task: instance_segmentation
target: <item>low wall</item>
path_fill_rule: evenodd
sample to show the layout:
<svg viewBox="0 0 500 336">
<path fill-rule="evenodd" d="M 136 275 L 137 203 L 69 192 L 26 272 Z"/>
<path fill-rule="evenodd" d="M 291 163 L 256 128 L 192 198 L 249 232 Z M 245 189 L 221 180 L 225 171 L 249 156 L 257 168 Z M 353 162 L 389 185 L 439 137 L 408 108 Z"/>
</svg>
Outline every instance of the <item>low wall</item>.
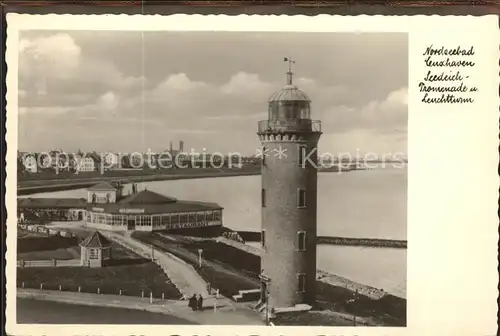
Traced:
<svg viewBox="0 0 500 336">
<path fill-rule="evenodd" d="M 225 244 L 236 248 L 244 251 L 251 254 L 259 256 L 262 256 L 263 252 L 262 250 L 256 247 L 249 245 L 223 237 L 218 237 L 217 239 L 216 237 L 216 242 Z"/>
<path fill-rule="evenodd" d="M 327 283 L 331 285 L 342 287 L 358 293 L 364 295 L 373 299 L 379 299 L 385 296 L 387 293 L 382 290 L 369 286 L 357 283 L 350 280 L 333 274 L 322 270 L 317 270 L 317 280 Z M 216 239 L 216 242 L 231 246 L 238 249 L 257 256 L 261 256 L 264 251 L 256 247 L 237 242 L 226 238 L 220 237 Z"/>
<path fill-rule="evenodd" d="M 114 225 L 116 226 L 104 224 L 88 223 L 86 223 L 85 222 L 84 227 L 88 228 L 92 228 L 98 230 L 116 231 L 119 232 L 126 231 L 126 226 L 124 226 Z"/>
<path fill-rule="evenodd" d="M 82 266 L 81 260 L 79 259 L 72 259 L 70 260 L 21 260 L 17 261 L 17 267 L 72 267 L 78 267 Z"/>
<path fill-rule="evenodd" d="M 75 237 L 77 236 L 73 233 L 69 231 L 59 230 L 60 229 L 47 228 L 46 226 L 40 225 L 34 225 L 20 224 L 18 227 L 23 230 L 30 232 L 40 233 L 45 234 L 48 236 L 54 236 L 71 237 Z"/>
</svg>

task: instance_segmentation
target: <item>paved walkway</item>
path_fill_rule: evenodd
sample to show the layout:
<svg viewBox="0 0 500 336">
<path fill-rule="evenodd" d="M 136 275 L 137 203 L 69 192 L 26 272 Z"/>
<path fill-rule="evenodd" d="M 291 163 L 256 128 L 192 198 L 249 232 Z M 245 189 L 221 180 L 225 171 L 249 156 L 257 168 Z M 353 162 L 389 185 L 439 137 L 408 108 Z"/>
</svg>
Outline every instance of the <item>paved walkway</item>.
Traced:
<svg viewBox="0 0 500 336">
<path fill-rule="evenodd" d="M 153 259 L 154 252 L 154 262 L 158 264 L 183 296 L 187 298 L 195 294 L 200 294 L 204 297 L 210 297 L 207 288 L 207 284 L 193 267 L 171 254 L 155 249 L 153 253 L 152 247 L 141 242 L 133 238 L 127 233 L 98 230 L 105 236 L 141 256 L 147 259 Z M 64 222 L 53 222 L 51 227 L 85 230 L 96 230 L 91 228 L 85 228 L 82 222 L 74 222 L 70 223 Z"/>
<path fill-rule="evenodd" d="M 187 298 L 195 294 L 200 294 L 204 297 L 209 297 L 209 294 L 207 290 L 207 285 L 195 269 L 190 265 L 172 255 L 156 249 L 153 251 L 152 247 L 141 242 L 133 238 L 126 234 L 114 233 L 106 231 L 100 231 L 106 236 L 127 248 L 146 258 L 151 259 L 154 257 L 154 262 L 159 265 L 184 297 Z"/>
<path fill-rule="evenodd" d="M 249 309 L 242 305 L 235 304 L 227 299 L 223 298 L 217 300 L 213 297 L 206 298 L 203 305 L 205 307 L 203 311 L 192 311 L 188 306 L 187 301 L 163 300 L 155 300 L 151 303 L 149 299 L 145 298 L 111 295 L 52 291 L 31 289 L 17 289 L 17 298 L 24 298 L 53 301 L 64 303 L 105 307 L 135 309 L 175 316 L 192 322 L 197 324 L 208 325 L 266 325 L 260 315 L 256 312 Z M 217 301 L 217 307 L 214 311 L 214 305 Z"/>
</svg>

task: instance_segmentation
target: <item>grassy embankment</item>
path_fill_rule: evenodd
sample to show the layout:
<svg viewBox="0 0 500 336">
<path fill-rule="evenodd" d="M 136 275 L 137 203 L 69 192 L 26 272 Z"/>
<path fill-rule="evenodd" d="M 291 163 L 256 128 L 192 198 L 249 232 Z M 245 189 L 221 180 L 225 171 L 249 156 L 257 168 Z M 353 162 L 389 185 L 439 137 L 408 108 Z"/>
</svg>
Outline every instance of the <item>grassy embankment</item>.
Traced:
<svg viewBox="0 0 500 336">
<path fill-rule="evenodd" d="M 259 288 L 259 281 L 252 271 L 255 267 L 260 267 L 260 260 L 251 258 L 246 253 L 223 244 L 219 244 L 209 241 L 192 241 L 191 239 L 180 236 L 176 237 L 175 240 L 168 240 L 157 234 L 134 232 L 132 236 L 146 244 L 152 245 L 157 249 L 170 253 L 190 264 L 194 266 L 204 280 L 208 283 L 215 289 L 219 289 L 220 293 L 227 297 L 238 294 L 238 290 L 251 289 Z M 202 260 L 202 268 L 199 267 L 198 256 L 198 249 L 203 249 Z M 242 265 L 237 264 L 239 259 Z"/>
<path fill-rule="evenodd" d="M 165 298 L 174 299 L 179 299 L 180 294 L 170 280 L 157 265 L 139 256 L 112 241 L 112 251 L 113 259 L 110 265 L 100 268 L 78 267 L 29 267 L 17 269 L 17 284 L 19 288 L 24 284 L 24 288 L 40 288 L 40 284 L 43 283 L 43 289 L 52 290 L 58 290 L 60 285 L 62 291 L 77 291 L 79 286 L 82 292 L 97 293 L 98 289 L 103 294 L 118 294 L 122 289 L 122 295 L 141 296 L 143 291 L 146 297 L 151 291 L 154 297 L 161 298 L 163 292 Z M 78 244 L 84 237 L 82 232 L 78 237 L 72 238 L 53 236 L 39 236 L 21 233 L 22 237 L 18 239 L 18 260 L 29 260 L 76 259 L 80 258 L 80 248 Z"/>
<path fill-rule="evenodd" d="M 218 288 L 223 295 L 230 297 L 238 292 L 238 290 L 259 288 L 258 276 L 261 269 L 259 257 L 209 239 L 202 240 L 179 236 L 169 236 L 174 239 L 167 239 L 156 233 L 141 233 L 137 232 L 132 235 L 138 239 L 159 249 L 173 254 L 194 266 L 205 280 L 211 283 L 213 288 Z M 406 325 L 406 300 L 388 295 L 379 300 L 373 300 L 365 296 L 359 295 L 353 304 L 347 302 L 354 297 L 354 293 L 346 288 L 335 286 L 317 281 L 317 305 L 314 310 L 329 310 L 368 318 L 376 325 L 401 326 Z M 326 314 L 284 314 L 275 319 L 275 324 L 292 325 L 331 325 L 331 318 Z M 202 249 L 203 263 L 201 269 L 198 264 L 198 249 Z M 221 229 L 214 228 L 208 235 L 215 236 L 219 235 L 216 231 Z"/>
</svg>

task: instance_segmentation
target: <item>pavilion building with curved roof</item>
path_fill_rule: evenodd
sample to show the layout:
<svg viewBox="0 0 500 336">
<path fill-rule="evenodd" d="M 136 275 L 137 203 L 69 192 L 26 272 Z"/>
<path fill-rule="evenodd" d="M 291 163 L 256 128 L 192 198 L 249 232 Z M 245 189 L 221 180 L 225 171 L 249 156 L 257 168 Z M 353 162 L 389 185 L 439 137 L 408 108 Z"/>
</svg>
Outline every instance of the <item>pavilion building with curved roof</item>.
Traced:
<svg viewBox="0 0 500 336">
<path fill-rule="evenodd" d="M 138 192 L 137 185 L 132 184 L 132 193 L 128 195 L 122 195 L 122 187 L 112 185 L 108 183 L 102 183 L 88 189 L 88 199 L 86 210 L 85 225 L 92 228 L 119 231 L 152 231 L 183 228 L 189 228 L 211 226 L 222 226 L 222 208 L 219 204 L 194 201 L 179 200 L 145 189 Z"/>
</svg>

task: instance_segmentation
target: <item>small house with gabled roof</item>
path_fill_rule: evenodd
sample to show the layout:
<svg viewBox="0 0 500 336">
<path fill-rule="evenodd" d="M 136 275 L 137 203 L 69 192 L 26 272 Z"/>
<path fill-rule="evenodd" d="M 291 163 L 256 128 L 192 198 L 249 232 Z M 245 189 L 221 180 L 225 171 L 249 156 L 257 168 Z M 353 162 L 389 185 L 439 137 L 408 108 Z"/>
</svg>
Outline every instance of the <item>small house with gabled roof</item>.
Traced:
<svg viewBox="0 0 500 336">
<path fill-rule="evenodd" d="M 95 267 L 101 267 L 106 265 L 112 257 L 111 242 L 103 235 L 97 231 L 95 231 L 80 243 L 81 251 L 81 260 L 82 266 Z"/>
</svg>

